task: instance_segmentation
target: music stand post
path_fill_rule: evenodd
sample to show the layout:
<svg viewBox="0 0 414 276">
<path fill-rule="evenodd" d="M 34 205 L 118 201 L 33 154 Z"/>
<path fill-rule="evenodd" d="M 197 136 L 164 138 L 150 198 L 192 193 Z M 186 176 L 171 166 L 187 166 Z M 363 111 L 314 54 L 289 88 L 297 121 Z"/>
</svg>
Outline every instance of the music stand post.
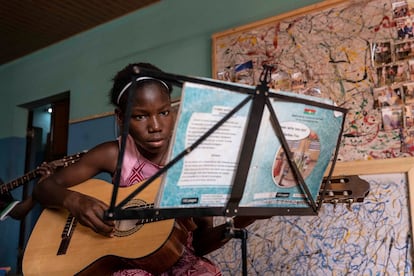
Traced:
<svg viewBox="0 0 414 276">
<path fill-rule="evenodd" d="M 223 216 L 227 218 L 226 236 L 230 238 L 237 238 L 241 240 L 243 275 L 247 275 L 247 233 L 246 229 L 235 228 L 233 224 L 233 217 L 237 215 L 248 216 L 270 216 L 277 215 L 273 209 L 270 211 L 262 208 L 258 211 L 248 207 L 239 208 L 239 204 L 242 198 L 253 155 L 259 129 L 265 107 L 270 110 L 270 119 L 280 143 L 286 155 L 289 166 L 301 189 L 305 194 L 305 198 L 308 202 L 312 214 L 317 215 L 318 208 L 294 160 L 275 112 L 268 98 L 277 98 L 288 101 L 308 104 L 341 112 L 344 116 L 338 137 L 330 171 L 327 177 L 328 183 L 332 173 L 338 152 L 347 110 L 339 107 L 295 97 L 291 97 L 269 92 L 269 84 L 273 67 L 265 65 L 260 77 L 260 83 L 255 89 L 207 79 L 177 75 L 149 70 L 142 68 L 136 68 L 136 75 L 131 86 L 130 91 L 135 88 L 135 79 L 141 76 L 148 76 L 164 80 L 181 87 L 184 82 L 189 82 L 216 87 L 249 95 L 200 137 L 189 147 L 182 151 L 155 174 L 144 182 L 122 201 L 116 205 L 116 198 L 125 145 L 125 138 L 128 134 L 129 124 L 124 124 L 122 131 L 121 143 L 114 183 L 114 188 L 109 208 L 105 213 L 105 218 L 110 220 L 119 219 L 136 219 L 144 221 L 154 221 L 172 218 L 204 216 Z M 129 209 L 123 208 L 126 204 L 184 157 L 191 152 L 232 116 L 252 100 L 246 127 L 247 131 L 243 137 L 239 159 L 244 161 L 238 163 L 228 200 L 226 206 L 220 207 L 176 208 L 137 208 Z M 131 101 L 129 97 L 125 113 L 130 115 Z M 319 201 L 319 208 L 323 199 L 323 194 Z M 278 214 L 289 214 L 290 210 L 286 211 Z M 251 214 L 241 213 L 243 209 Z M 130 98 L 133 93 L 128 93 Z"/>
<path fill-rule="evenodd" d="M 268 94 L 268 84 L 269 84 L 273 67 L 265 65 L 260 77 L 260 83 L 256 89 L 256 96 L 258 97 L 253 103 L 251 110 L 255 115 L 251 116 L 246 127 L 252 133 L 257 134 L 252 137 L 248 137 L 244 142 L 242 151 L 240 156 L 240 160 L 250 160 L 247 162 L 241 162 L 244 164 L 238 166 L 235 177 L 235 184 L 239 181 L 245 181 L 249 170 L 258 132 L 260 127 L 260 121 L 262 117 Z M 247 276 L 247 243 L 248 233 L 245 228 L 235 228 L 233 218 L 227 218 L 226 223 L 226 230 L 225 237 L 230 239 L 235 238 L 239 239 L 241 243 L 240 245 L 242 261 L 242 275 Z M 233 187 L 231 195 L 226 207 L 226 215 L 237 215 L 238 205 L 242 197 L 244 189 L 244 185 L 236 185 L 237 188 Z M 288 145 L 281 143 L 285 147 L 285 152 L 291 152 L 286 150 Z M 276 134 L 280 134 L 279 129 Z"/>
<path fill-rule="evenodd" d="M 234 226 L 234 222 L 232 218 L 227 218 L 226 221 L 226 232 L 224 233 L 224 237 L 226 240 L 235 238 L 240 239 L 241 243 L 240 245 L 241 249 L 242 263 L 242 275 L 247 276 L 247 245 L 248 231 L 244 228 L 235 228 Z"/>
</svg>

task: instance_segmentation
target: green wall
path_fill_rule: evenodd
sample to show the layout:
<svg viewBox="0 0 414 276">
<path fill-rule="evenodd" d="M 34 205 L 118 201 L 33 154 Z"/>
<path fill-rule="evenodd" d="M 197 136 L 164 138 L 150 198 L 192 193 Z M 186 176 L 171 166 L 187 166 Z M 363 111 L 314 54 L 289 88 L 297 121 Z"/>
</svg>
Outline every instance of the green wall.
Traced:
<svg viewBox="0 0 414 276">
<path fill-rule="evenodd" d="M 231 0 L 222 1 L 218 0 L 166 0 L 58 43 L 0 67 L 0 91 L 2 100 L 0 104 L 0 138 L 13 136 L 24 137 L 25 133 L 27 114 L 25 110 L 15 106 L 67 91 L 71 92 L 71 99 L 70 119 L 77 119 L 113 110 L 107 96 L 112 75 L 128 63 L 138 61 L 147 61 L 157 65 L 168 72 L 207 77 L 211 77 L 211 35 L 225 30 L 279 14 L 318 2 L 314 0 L 290 1 L 275 0 L 271 1 Z"/>
<path fill-rule="evenodd" d="M 171 73 L 205 77 L 211 77 L 211 34 L 223 31 L 319 2 L 315 0 L 290 1 L 280 0 L 208 0 L 164 0 L 159 3 L 68 39 L 10 63 L 0 66 L 0 148 L 3 154 L 0 163 L 3 172 L 0 176 L 6 181 L 23 174 L 27 116 L 27 111 L 17 106 L 70 90 L 70 119 L 75 120 L 112 111 L 113 107 L 109 104 L 108 93 L 113 75 L 128 63 L 143 61 L 150 62 Z M 108 116 L 97 120 L 91 120 L 71 124 L 69 130 L 69 153 L 78 152 L 91 147 L 105 139 L 112 139 L 115 135 L 114 119 Z M 0 242 L 0 265 L 10 265 L 13 272 L 17 272 L 18 222 L 9 219 L 0 224 L 0 234 L 3 238 Z M 17 189 L 12 192 L 19 200 L 21 190 Z M 109 120 L 110 125 L 104 129 L 103 124 Z M 175 96 L 179 96 L 177 88 Z"/>
</svg>

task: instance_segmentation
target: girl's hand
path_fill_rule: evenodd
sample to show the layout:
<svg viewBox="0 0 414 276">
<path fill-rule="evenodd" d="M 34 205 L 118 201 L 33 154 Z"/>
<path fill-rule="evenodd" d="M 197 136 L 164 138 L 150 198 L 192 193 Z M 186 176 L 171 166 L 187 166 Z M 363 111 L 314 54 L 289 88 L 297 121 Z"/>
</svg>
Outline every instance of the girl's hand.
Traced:
<svg viewBox="0 0 414 276">
<path fill-rule="evenodd" d="M 38 173 L 42 176 L 41 177 L 39 181 L 41 181 L 49 176 L 55 172 L 56 167 L 48 163 L 44 162 L 37 168 Z"/>
<path fill-rule="evenodd" d="M 113 237 L 114 230 L 115 225 L 114 221 L 104 220 L 104 215 L 105 211 L 109 208 L 105 203 L 95 198 L 76 192 L 72 191 L 65 201 L 64 204 L 70 212 L 81 224 L 90 228 L 97 233 L 109 237 Z"/>
</svg>

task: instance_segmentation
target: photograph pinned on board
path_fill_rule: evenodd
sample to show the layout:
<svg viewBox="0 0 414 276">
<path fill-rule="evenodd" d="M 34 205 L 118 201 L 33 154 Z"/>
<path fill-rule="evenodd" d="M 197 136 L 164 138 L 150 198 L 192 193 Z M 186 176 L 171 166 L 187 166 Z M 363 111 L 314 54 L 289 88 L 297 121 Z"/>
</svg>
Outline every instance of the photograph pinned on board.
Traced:
<svg viewBox="0 0 414 276">
<path fill-rule="evenodd" d="M 408 59 L 408 69 L 410 77 L 408 78 L 412 81 L 414 81 L 414 59 L 410 59 L 409 61 Z"/>
<path fill-rule="evenodd" d="M 403 83 L 402 86 L 404 102 L 406 104 L 414 103 L 414 82 L 405 82 L 407 83 Z"/>
<path fill-rule="evenodd" d="M 412 104 L 406 104 L 404 107 L 404 126 L 405 128 L 409 128 L 414 127 L 414 103 L 410 103 Z"/>
<path fill-rule="evenodd" d="M 401 152 L 407 153 L 411 153 L 414 152 L 414 128 L 404 129 L 402 136 L 403 136 L 401 140 Z"/>
<path fill-rule="evenodd" d="M 404 41 L 395 43 L 394 45 L 395 61 L 398 61 L 407 60 L 413 57 L 414 55 L 414 40 L 412 39 Z M 412 38 L 412 36 L 409 37 Z"/>
<path fill-rule="evenodd" d="M 409 17 L 402 17 L 404 18 L 399 18 L 394 20 L 393 23 L 395 26 L 397 30 L 396 33 L 397 38 L 401 41 L 413 38 L 414 37 L 413 32 L 413 19 Z"/>
<path fill-rule="evenodd" d="M 291 87 L 293 91 L 299 91 L 305 89 L 307 82 L 308 82 L 306 74 L 303 73 L 299 71 L 298 71 L 291 74 Z"/>
<path fill-rule="evenodd" d="M 217 73 L 217 79 L 219 80 L 231 82 L 234 81 L 234 77 L 232 72 L 232 68 L 228 67 L 223 71 Z"/>
<path fill-rule="evenodd" d="M 391 85 L 397 82 L 402 80 L 404 77 L 405 72 L 404 72 L 400 69 L 405 67 L 403 67 L 399 68 L 399 65 L 393 64 L 394 65 L 389 65 L 377 67 L 376 74 L 377 72 L 377 86 Z"/>
<path fill-rule="evenodd" d="M 397 65 L 397 71 L 395 79 L 395 82 L 404 82 L 409 80 L 408 66 L 408 62 L 406 61 L 402 62 Z"/>
<path fill-rule="evenodd" d="M 407 1 L 396 1 L 398 2 L 393 2 L 392 5 L 393 19 L 401 18 L 406 17 L 409 15 L 409 9 Z"/>
<path fill-rule="evenodd" d="M 383 107 L 381 110 L 382 118 L 383 130 L 386 131 L 390 131 L 395 129 L 399 129 L 403 127 L 403 108 L 400 106 L 386 106 L 388 107 Z"/>
<path fill-rule="evenodd" d="M 290 91 L 291 89 L 291 79 L 290 75 L 286 72 L 282 71 L 278 71 L 271 74 L 271 81 L 269 85 L 271 89 L 283 91 Z"/>
<path fill-rule="evenodd" d="M 373 90 L 374 106 L 379 108 L 384 107 L 398 105 L 403 104 L 403 97 L 402 86 L 398 85 L 394 85 L 396 86 L 385 86 L 374 88 Z"/>
<path fill-rule="evenodd" d="M 393 62 L 392 61 L 392 57 L 391 42 L 389 41 L 385 41 L 381 42 L 375 42 L 371 43 L 371 49 L 373 65 L 375 66 L 379 66 Z"/>
</svg>

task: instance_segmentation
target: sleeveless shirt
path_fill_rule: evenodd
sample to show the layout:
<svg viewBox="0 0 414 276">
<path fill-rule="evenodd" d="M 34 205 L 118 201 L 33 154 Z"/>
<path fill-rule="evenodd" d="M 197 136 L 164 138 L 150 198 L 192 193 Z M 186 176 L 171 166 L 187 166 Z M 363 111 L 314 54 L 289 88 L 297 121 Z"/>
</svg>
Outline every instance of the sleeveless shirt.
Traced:
<svg viewBox="0 0 414 276">
<path fill-rule="evenodd" d="M 188 231 L 188 235 L 183 254 L 174 266 L 164 273 L 160 274 L 160 276 L 176 275 L 201 276 L 209 276 L 213 275 L 218 276 L 222 275 L 219 268 L 206 258 L 195 255 L 193 245 L 192 246 L 193 238 L 192 232 L 196 226 L 192 219 L 187 219 L 181 223 L 178 219 L 178 223 Z M 150 177 L 156 173 L 162 166 L 153 163 L 142 156 L 138 150 L 132 137 L 128 135 L 126 142 L 123 162 L 121 172 L 120 183 L 120 187 L 125 187 L 133 185 Z M 126 269 L 115 272 L 112 276 L 153 276 L 153 274 L 138 268 L 136 269 Z"/>
</svg>

